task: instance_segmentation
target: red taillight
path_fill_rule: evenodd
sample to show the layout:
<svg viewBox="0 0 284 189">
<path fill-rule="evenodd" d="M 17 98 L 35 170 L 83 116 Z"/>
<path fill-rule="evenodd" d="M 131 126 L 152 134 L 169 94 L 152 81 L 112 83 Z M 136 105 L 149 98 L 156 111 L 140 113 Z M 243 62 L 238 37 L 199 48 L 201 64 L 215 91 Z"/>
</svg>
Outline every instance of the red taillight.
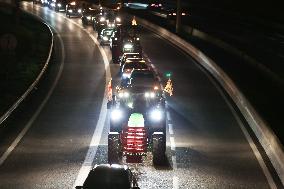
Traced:
<svg viewBox="0 0 284 189">
<path fill-rule="evenodd" d="M 122 138 L 123 150 L 125 153 L 130 154 L 145 153 L 147 148 L 147 140 L 146 131 L 144 127 L 129 127 L 125 128 L 122 134 Z"/>
</svg>

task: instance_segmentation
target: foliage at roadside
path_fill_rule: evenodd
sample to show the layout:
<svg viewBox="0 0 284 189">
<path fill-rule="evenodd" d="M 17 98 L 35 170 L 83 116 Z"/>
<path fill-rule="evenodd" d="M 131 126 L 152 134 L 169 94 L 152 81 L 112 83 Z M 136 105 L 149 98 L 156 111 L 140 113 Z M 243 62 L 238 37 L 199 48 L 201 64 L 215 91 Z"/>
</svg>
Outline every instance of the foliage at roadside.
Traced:
<svg viewBox="0 0 284 189">
<path fill-rule="evenodd" d="M 0 116 L 21 96 L 38 75 L 42 68 L 48 55 L 51 37 L 47 27 L 40 22 L 29 15 L 21 11 L 18 12 L 14 9 L 6 5 L 0 5 L 0 21 L 1 25 L 0 30 L 0 92 Z"/>
</svg>

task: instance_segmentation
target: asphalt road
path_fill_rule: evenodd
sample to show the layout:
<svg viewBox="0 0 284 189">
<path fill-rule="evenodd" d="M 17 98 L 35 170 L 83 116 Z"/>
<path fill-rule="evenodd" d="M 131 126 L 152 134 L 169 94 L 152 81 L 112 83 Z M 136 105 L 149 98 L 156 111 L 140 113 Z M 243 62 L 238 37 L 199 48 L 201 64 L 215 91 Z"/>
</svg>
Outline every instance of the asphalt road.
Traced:
<svg viewBox="0 0 284 189">
<path fill-rule="evenodd" d="M 12 126 L 0 131 L 1 140 L 0 145 L 1 159 L 11 144 L 26 125 L 35 112 L 38 113 L 27 132 L 7 157 L 0 165 L 0 189 L 21 188 L 72 188 L 78 176 L 80 170 L 85 160 L 89 160 L 89 165 L 100 163 L 107 163 L 107 151 L 108 115 L 105 115 L 104 98 L 104 92 L 107 74 L 103 57 L 107 55 L 107 60 L 111 59 L 108 47 L 99 48 L 90 36 L 97 37 L 90 26 L 82 30 L 80 19 L 73 18 L 67 19 L 63 13 L 55 13 L 47 8 L 43 8 L 24 2 L 22 5 L 23 9 L 34 13 L 42 18 L 55 29 L 55 47 L 54 62 L 45 80 L 34 95 L 35 99 L 30 99 L 26 106 L 19 111 L 19 117 L 15 117 Z M 270 188 L 267 179 L 251 147 L 254 143 L 248 140 L 242 130 L 242 124 L 215 83 L 192 59 L 174 46 L 158 36 L 146 30 L 142 30 L 141 40 L 145 55 L 162 75 L 165 71 L 173 71 L 174 95 L 168 99 L 168 109 L 167 150 L 168 164 L 161 167 L 154 167 L 151 162 L 151 154 L 147 156 L 142 164 L 130 165 L 137 176 L 141 188 Z M 118 66 L 110 64 L 111 76 L 117 81 Z M 40 112 L 36 112 L 44 100 L 46 100 Z M 59 40 L 63 40 L 64 52 Z M 89 147 L 92 138 L 95 142 Z M 85 158 L 88 151 L 89 155 Z"/>
</svg>

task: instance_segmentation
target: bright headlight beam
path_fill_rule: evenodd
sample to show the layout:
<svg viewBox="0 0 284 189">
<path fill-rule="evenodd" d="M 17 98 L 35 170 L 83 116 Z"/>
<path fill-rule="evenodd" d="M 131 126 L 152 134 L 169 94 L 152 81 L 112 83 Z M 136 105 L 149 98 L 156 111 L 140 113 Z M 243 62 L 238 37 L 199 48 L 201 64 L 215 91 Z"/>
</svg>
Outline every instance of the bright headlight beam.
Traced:
<svg viewBox="0 0 284 189">
<path fill-rule="evenodd" d="M 127 98 L 129 97 L 129 93 L 128 92 L 124 92 L 124 97 Z"/>
<path fill-rule="evenodd" d="M 113 109 L 111 112 L 111 118 L 113 121 L 117 121 L 122 118 L 123 114 L 123 112 L 119 109 Z"/>
<path fill-rule="evenodd" d="M 155 121 L 160 121 L 162 119 L 163 115 L 162 116 L 162 111 L 158 109 L 154 109 L 156 110 L 152 110 L 150 114 L 150 118 Z"/>
<path fill-rule="evenodd" d="M 102 16 L 100 19 L 100 22 L 104 22 L 105 20 L 104 16 L 103 18 Z"/>
<path fill-rule="evenodd" d="M 131 44 L 125 44 L 124 47 L 126 49 L 132 49 L 133 47 L 133 45 Z"/>
<path fill-rule="evenodd" d="M 147 92 L 143 95 L 147 98 L 149 98 L 150 94 Z"/>
</svg>

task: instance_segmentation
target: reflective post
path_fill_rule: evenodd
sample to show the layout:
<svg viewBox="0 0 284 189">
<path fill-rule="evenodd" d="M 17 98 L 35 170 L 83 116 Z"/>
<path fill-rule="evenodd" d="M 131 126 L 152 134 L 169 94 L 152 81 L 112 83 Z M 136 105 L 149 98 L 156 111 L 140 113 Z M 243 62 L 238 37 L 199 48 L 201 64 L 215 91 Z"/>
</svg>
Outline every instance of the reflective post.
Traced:
<svg viewBox="0 0 284 189">
<path fill-rule="evenodd" d="M 180 0 L 177 0 L 177 5 L 176 20 L 176 33 L 179 33 L 180 32 L 181 22 L 181 4 Z"/>
</svg>

